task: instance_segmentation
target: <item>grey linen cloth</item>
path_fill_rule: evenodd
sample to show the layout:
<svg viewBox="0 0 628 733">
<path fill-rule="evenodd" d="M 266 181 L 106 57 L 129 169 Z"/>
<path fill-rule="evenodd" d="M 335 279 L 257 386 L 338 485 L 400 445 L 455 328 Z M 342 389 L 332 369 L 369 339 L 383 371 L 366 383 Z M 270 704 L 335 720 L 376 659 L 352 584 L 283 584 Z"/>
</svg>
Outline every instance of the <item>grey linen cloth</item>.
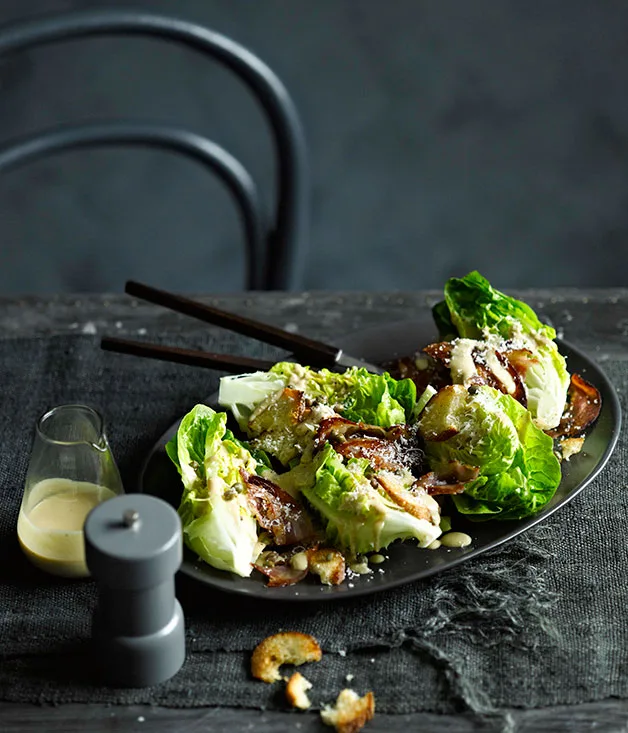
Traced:
<svg viewBox="0 0 628 733">
<path fill-rule="evenodd" d="M 628 490 L 625 473 L 627 447 L 624 435 L 605 471 L 571 503 L 538 526 L 504 546 L 426 580 L 354 600 L 298 604 L 254 601 L 224 594 L 185 577 L 178 578 L 177 593 L 186 615 L 187 659 L 181 671 L 166 683 L 147 689 L 109 689 L 98 684 L 89 638 L 97 591 L 93 581 L 67 581 L 48 576 L 31 567 L 18 548 L 15 529 L 35 420 L 51 406 L 75 401 L 91 405 L 104 413 L 110 441 L 128 491 L 135 488 L 140 463 L 160 435 L 182 414 L 217 388 L 218 373 L 101 352 L 97 338 L 77 335 L 42 339 L 5 339 L 0 342 L 0 699 L 16 701 L 65 702 L 151 703 L 172 706 L 212 706 L 282 707 L 281 688 L 252 680 L 248 670 L 251 651 L 265 635 L 289 628 L 314 634 L 323 648 L 323 660 L 304 671 L 314 685 L 311 697 L 316 705 L 334 700 L 339 689 L 347 684 L 362 693 L 372 689 L 380 712 L 455 711 L 495 712 L 512 706 L 528 708 L 628 696 L 628 640 L 625 618 L 628 601 Z M 229 333 L 217 343 L 207 335 L 191 346 L 267 357 L 274 353 L 267 346 L 247 344 Z M 628 363 L 609 361 L 603 365 L 623 401 L 628 387 Z"/>
</svg>

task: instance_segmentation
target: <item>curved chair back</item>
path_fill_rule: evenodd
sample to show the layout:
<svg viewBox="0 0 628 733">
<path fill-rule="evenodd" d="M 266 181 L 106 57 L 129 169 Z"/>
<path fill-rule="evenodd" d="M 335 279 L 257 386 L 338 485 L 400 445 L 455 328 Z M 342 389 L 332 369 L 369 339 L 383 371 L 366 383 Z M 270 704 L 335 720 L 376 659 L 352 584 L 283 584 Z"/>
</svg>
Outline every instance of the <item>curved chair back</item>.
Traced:
<svg viewBox="0 0 628 733">
<path fill-rule="evenodd" d="M 7 143 L 0 147 L 0 172 L 63 150 L 106 145 L 139 145 L 164 148 L 192 157 L 217 174 L 230 190 L 240 210 L 246 241 L 246 287 L 253 290 L 290 290 L 299 287 L 309 227 L 308 178 L 305 142 L 300 121 L 293 102 L 283 84 L 267 65 L 241 45 L 198 24 L 171 17 L 140 11 L 108 10 L 65 13 L 9 26 L 0 30 L 0 55 L 75 38 L 114 34 L 151 36 L 180 43 L 222 63 L 239 77 L 254 95 L 264 112 L 272 133 L 277 168 L 275 206 L 270 226 L 265 227 L 255 184 L 243 166 L 224 149 L 202 136 L 177 127 L 140 122 L 111 121 L 54 128 L 29 137 Z"/>
</svg>

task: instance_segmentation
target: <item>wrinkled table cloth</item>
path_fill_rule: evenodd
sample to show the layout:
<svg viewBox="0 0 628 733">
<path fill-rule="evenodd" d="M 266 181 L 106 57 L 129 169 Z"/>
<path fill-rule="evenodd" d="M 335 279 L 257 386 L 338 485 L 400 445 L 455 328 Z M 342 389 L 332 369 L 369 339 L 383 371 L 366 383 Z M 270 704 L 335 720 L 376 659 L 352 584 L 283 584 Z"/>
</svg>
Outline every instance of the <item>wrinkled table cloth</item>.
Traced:
<svg viewBox="0 0 628 733">
<path fill-rule="evenodd" d="M 314 686 L 314 699 L 330 701 L 347 682 L 359 692 L 375 690 L 378 711 L 393 713 L 470 711 L 489 713 L 512 707 L 532 708 L 628 696 L 628 635 L 625 618 L 628 601 L 628 527 L 625 431 L 607 468 L 579 496 L 540 525 L 503 546 L 428 579 L 363 598 L 310 604 L 252 602 L 213 590 L 180 576 L 176 588 L 186 618 L 187 660 L 177 676 L 157 687 L 137 690 L 103 688 L 91 676 L 90 623 L 98 591 L 92 581 L 68 581 L 47 576 L 31 567 L 18 548 L 15 526 L 36 418 L 53 405 L 80 401 L 100 410 L 127 489 L 134 490 L 141 461 L 164 430 L 196 403 L 217 389 L 219 373 L 101 352 L 98 336 L 77 331 L 33 338 L 10 333 L 0 338 L 0 577 L 0 700 L 31 702 L 150 703 L 169 706 L 283 707 L 278 691 L 251 678 L 248 669 L 251 651 L 264 636 L 286 628 L 314 634 L 323 649 L 323 662 L 308 666 L 306 674 Z M 217 351 L 232 351 L 267 358 L 282 355 L 269 347 L 229 334 L 197 329 L 186 345 Z M 625 415 L 628 384 L 628 362 L 617 348 L 600 364 L 617 389 Z"/>
</svg>

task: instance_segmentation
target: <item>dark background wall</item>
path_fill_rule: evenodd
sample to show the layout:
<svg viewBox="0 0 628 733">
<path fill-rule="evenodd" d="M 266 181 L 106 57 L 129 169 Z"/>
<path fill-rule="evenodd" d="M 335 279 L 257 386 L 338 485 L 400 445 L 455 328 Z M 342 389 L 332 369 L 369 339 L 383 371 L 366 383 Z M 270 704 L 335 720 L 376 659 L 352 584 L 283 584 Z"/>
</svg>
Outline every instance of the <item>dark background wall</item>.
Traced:
<svg viewBox="0 0 628 733">
<path fill-rule="evenodd" d="M 410 289 L 441 286 L 447 276 L 479 268 L 500 287 L 625 285 L 628 258 L 628 4 L 623 0 L 391 0 L 135 0 L 133 6 L 173 14 L 200 22 L 247 45 L 280 75 L 296 100 L 307 133 L 312 168 L 312 218 L 311 245 L 301 287 L 309 289 Z M 110 150 L 67 154 L 0 177 L 0 294 L 120 289 L 129 277 L 184 291 L 233 291 L 242 288 L 240 228 L 230 200 L 219 184 L 190 162 L 162 152 Z M 222 143 L 251 169 L 271 204 L 273 173 L 270 140 L 259 112 L 245 91 L 226 71 L 186 50 L 152 40 L 106 38 L 54 46 L 3 59 L 0 68 L 0 140 L 56 123 L 123 116 L 181 123 Z M 0 21 L 7 22 L 57 10 L 101 6 L 92 0 L 0 0 Z M 130 4 L 108 0 L 107 7 L 126 7 Z"/>
</svg>

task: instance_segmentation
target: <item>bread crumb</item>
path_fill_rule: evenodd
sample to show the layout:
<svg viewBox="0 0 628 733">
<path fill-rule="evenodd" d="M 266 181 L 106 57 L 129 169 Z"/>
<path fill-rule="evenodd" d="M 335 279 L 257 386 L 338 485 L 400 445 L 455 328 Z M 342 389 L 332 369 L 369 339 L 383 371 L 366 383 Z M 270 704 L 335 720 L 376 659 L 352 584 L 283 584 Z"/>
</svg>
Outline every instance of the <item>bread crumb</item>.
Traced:
<svg viewBox="0 0 628 733">
<path fill-rule="evenodd" d="M 309 662 L 320 661 L 322 652 L 318 643 L 312 636 L 299 632 L 281 632 L 264 639 L 254 650 L 251 659 L 251 672 L 254 677 L 263 681 L 270 683 L 281 679 L 279 668 L 284 664 L 300 665 Z"/>
<path fill-rule="evenodd" d="M 302 675 L 298 672 L 294 672 L 287 683 L 286 690 L 286 696 L 291 706 L 304 710 L 309 708 L 311 704 L 306 691 L 312 688 L 312 684 Z"/>
<path fill-rule="evenodd" d="M 335 706 L 325 706 L 321 711 L 320 715 L 324 724 L 335 727 L 337 733 L 356 733 L 374 716 L 375 702 L 373 693 L 369 692 L 360 698 L 354 690 L 346 688 L 339 693 Z"/>
</svg>

